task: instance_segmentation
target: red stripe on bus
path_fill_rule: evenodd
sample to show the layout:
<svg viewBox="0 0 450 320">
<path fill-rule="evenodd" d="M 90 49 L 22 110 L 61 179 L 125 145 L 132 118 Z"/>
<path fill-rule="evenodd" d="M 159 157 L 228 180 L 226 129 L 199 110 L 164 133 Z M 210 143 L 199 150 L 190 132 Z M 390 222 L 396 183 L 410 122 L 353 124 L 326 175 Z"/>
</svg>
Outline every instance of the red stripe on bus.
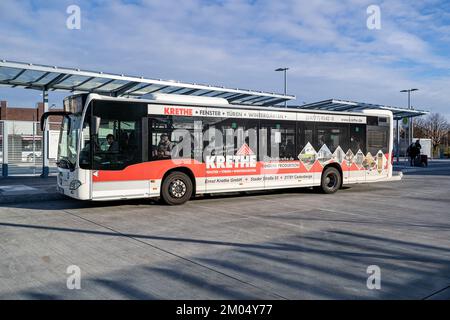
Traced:
<svg viewBox="0 0 450 320">
<path fill-rule="evenodd" d="M 262 162 L 257 162 L 255 167 L 233 168 L 212 168 L 206 169 L 206 164 L 193 160 L 163 160 L 141 163 L 129 166 L 122 170 L 113 171 L 107 170 L 97 170 L 93 176 L 93 182 L 133 181 L 140 180 L 149 180 L 162 179 L 165 173 L 170 170 L 180 167 L 185 167 L 191 170 L 196 178 L 231 176 L 260 175 L 271 174 L 319 173 L 323 171 L 323 167 L 317 159 L 308 170 L 302 162 L 298 161 L 277 161 L 264 163 Z M 349 167 L 345 160 L 340 164 L 342 171 L 355 171 L 364 170 L 364 168 L 359 168 L 354 162 Z M 288 164 L 295 165 L 295 167 L 276 167 L 272 168 L 264 167 L 264 165 Z M 389 153 L 386 158 L 389 159 Z M 390 166 L 388 161 L 387 166 Z"/>
</svg>

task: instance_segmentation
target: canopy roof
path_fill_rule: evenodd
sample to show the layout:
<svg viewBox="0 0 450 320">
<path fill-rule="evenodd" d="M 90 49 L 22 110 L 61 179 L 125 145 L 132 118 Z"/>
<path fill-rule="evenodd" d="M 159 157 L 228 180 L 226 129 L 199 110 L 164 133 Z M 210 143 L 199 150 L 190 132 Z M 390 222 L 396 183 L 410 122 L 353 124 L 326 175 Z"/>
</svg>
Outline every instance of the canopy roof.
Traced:
<svg viewBox="0 0 450 320">
<path fill-rule="evenodd" d="M 41 65 L 36 65 L 28 63 L 0 60 L 0 86 L 14 87 L 39 90 L 56 91 L 69 91 L 75 93 L 96 93 L 104 95 L 120 97 L 138 98 L 151 93 L 158 93 L 225 98 L 229 103 L 236 104 L 259 106 L 270 106 L 279 104 L 296 98 L 296 96 L 241 89 L 231 89 L 222 87 L 199 84 L 186 83 L 170 80 L 152 79 L 90 71 L 85 71 L 78 69 Z M 299 106 L 289 106 L 304 109 L 356 112 L 365 109 L 379 109 L 392 111 L 396 120 L 406 117 L 415 117 L 428 114 L 426 111 L 342 100 L 331 99 Z"/>
<path fill-rule="evenodd" d="M 274 105 L 295 99 L 295 96 L 240 89 L 232 89 L 207 85 L 186 83 L 174 81 L 160 80 L 90 71 L 52 66 L 38 65 L 27 63 L 0 60 L 0 86 L 15 87 L 40 90 L 59 91 L 70 91 L 76 93 L 97 93 L 105 95 L 137 98 L 150 93 L 159 93 L 214 97 L 223 98 L 234 104 L 262 106 Z"/>
<path fill-rule="evenodd" d="M 304 109 L 325 110 L 332 111 L 340 111 L 355 112 L 360 111 L 366 109 L 375 109 L 388 110 L 393 112 L 394 119 L 397 120 L 407 117 L 415 117 L 425 115 L 429 113 L 428 111 L 419 110 L 402 108 L 382 105 L 365 103 L 356 102 L 343 100 L 332 99 L 323 101 L 297 106 L 297 108 Z"/>
</svg>

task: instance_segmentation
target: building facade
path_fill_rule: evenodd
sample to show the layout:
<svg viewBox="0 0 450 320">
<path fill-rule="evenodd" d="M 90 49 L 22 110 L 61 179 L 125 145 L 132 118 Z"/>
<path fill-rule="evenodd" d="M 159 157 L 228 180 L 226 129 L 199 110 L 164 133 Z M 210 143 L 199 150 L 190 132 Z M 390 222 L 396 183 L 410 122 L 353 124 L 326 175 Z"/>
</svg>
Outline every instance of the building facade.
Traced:
<svg viewBox="0 0 450 320">
<path fill-rule="evenodd" d="M 7 101 L 0 101 L 0 121 L 6 120 L 17 121 L 32 121 L 39 122 L 41 117 L 44 112 L 44 106 L 42 102 L 37 103 L 35 107 L 13 107 L 9 106 Z M 60 122 L 62 118 L 58 117 L 50 117 L 50 122 Z M 51 109 L 56 111 L 59 109 Z"/>
<path fill-rule="evenodd" d="M 7 101 L 2 100 L 0 103 L 0 164 L 3 164 L 3 176 L 8 175 L 8 170 L 5 171 L 5 164 L 11 174 L 20 173 L 29 173 L 31 169 L 37 167 L 42 159 L 42 146 L 43 134 L 40 128 L 39 122 L 41 117 L 44 112 L 44 106 L 42 102 L 38 103 L 33 107 L 13 107 L 9 106 Z M 62 117 L 58 116 L 49 117 L 48 133 L 49 143 L 48 157 L 51 159 L 56 159 L 59 136 L 59 131 Z M 51 109 L 57 111 L 59 109 Z"/>
</svg>

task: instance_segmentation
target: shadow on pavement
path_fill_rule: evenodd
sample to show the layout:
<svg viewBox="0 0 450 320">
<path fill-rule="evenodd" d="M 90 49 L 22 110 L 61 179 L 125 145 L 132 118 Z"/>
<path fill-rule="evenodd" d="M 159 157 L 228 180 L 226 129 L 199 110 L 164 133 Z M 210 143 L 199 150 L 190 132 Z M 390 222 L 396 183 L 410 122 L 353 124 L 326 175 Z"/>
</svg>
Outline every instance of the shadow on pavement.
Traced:
<svg viewBox="0 0 450 320">
<path fill-rule="evenodd" d="M 325 238 L 323 232 L 295 236 L 258 243 L 239 243 L 187 238 L 166 237 L 138 234 L 119 234 L 115 232 L 2 223 L 3 227 L 86 233 L 109 237 L 113 236 L 143 239 L 154 248 L 167 247 L 166 241 L 177 242 L 177 248 L 170 253 L 165 249 L 161 250 L 174 256 L 156 264 L 139 265 L 97 275 L 83 280 L 84 290 L 67 290 L 62 283 L 50 283 L 41 288 L 24 289 L 17 292 L 3 293 L 0 298 L 6 298 L 10 295 L 33 299 L 94 298 L 104 289 L 116 298 L 133 299 L 202 298 L 218 297 L 224 299 L 256 299 L 265 294 L 280 298 L 355 299 L 420 299 L 430 296 L 448 286 L 450 273 L 450 253 L 448 248 L 397 239 L 369 235 L 357 232 L 328 229 Z M 366 286 L 367 277 L 366 268 L 371 265 L 378 265 L 382 271 L 382 290 L 369 290 Z M 186 243 L 208 245 L 207 254 L 191 254 L 180 246 Z M 259 295 L 245 290 L 245 286 L 252 286 L 260 290 Z M 180 267 L 179 261 L 191 267 Z M 227 280 L 228 285 L 223 284 L 224 276 Z"/>
<path fill-rule="evenodd" d="M 104 201 L 77 200 L 69 197 L 65 197 L 61 200 L 56 200 L 29 202 L 10 203 L 0 204 L 0 207 L 45 210 L 59 210 L 79 208 L 91 208 L 114 207 L 125 205 L 134 205 L 167 206 L 157 199 L 142 199 L 126 200 Z M 189 201 L 201 201 L 205 199 L 222 199 L 248 197 L 256 197 L 268 195 L 287 194 L 313 194 L 331 197 L 335 195 L 324 195 L 320 190 L 313 188 L 296 188 L 292 189 L 282 189 L 270 190 L 256 191 L 213 194 L 212 195 L 208 194 L 197 196 Z M 341 192 L 350 189 L 350 187 L 346 186 L 342 188 Z"/>
</svg>

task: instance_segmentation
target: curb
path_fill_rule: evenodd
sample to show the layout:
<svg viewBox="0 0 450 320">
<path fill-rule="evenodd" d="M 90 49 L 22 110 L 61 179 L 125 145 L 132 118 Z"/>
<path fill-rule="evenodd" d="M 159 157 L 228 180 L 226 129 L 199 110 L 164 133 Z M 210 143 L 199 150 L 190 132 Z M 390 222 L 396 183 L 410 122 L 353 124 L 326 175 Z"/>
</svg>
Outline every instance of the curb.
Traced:
<svg viewBox="0 0 450 320">
<path fill-rule="evenodd" d="M 436 167 L 432 168 L 406 168 L 398 170 L 404 173 L 408 173 L 423 172 L 423 173 L 430 172 L 439 171 L 444 169 L 449 169 L 450 167 L 437 168 Z"/>
<path fill-rule="evenodd" d="M 35 193 L 37 194 L 22 195 L 18 195 L 4 196 L 0 195 L 0 205 L 4 204 L 8 204 L 32 202 L 41 202 L 66 199 L 66 197 L 60 194 L 56 193 Z"/>
</svg>

